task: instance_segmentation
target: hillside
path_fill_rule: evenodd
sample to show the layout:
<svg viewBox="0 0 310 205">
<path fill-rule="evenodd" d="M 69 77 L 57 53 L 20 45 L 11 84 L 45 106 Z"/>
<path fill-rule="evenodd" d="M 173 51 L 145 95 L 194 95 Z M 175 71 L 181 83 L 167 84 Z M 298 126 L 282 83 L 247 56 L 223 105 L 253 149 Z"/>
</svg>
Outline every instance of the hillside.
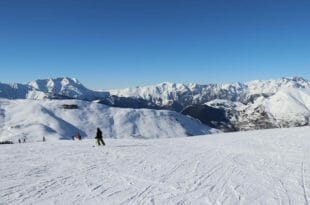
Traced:
<svg viewBox="0 0 310 205">
<path fill-rule="evenodd" d="M 1 100 L 0 102 L 0 140 L 14 140 L 15 142 L 20 138 L 27 137 L 28 141 L 40 141 L 44 135 L 51 139 L 69 139 L 79 131 L 83 138 L 94 138 L 97 126 L 101 128 L 105 138 L 146 138 L 177 137 L 208 134 L 217 132 L 197 120 L 172 111 L 161 111 L 146 109 L 128 109 L 112 108 L 98 103 L 76 100 Z"/>
<path fill-rule="evenodd" d="M 282 89 L 294 88 L 301 89 L 299 88 L 310 89 L 310 81 L 299 77 L 289 78 L 283 78 L 274 80 L 259 80 L 242 83 L 209 84 L 201 85 L 203 84 L 189 83 L 185 84 L 168 82 L 155 85 L 137 87 L 114 90 L 110 90 L 109 92 L 114 95 L 126 97 L 134 97 L 149 100 L 161 106 L 166 106 L 174 102 L 178 103 L 184 107 L 195 104 L 202 104 L 217 99 L 241 102 L 245 104 L 258 97 L 263 95 L 268 96 L 272 95 Z"/>
<path fill-rule="evenodd" d="M 310 125 L 310 111 L 309 107 L 310 91 L 310 81 L 300 77 L 286 78 L 282 78 L 274 80 L 257 80 L 244 83 L 210 84 L 203 85 L 192 83 L 185 84 L 177 83 L 163 83 L 155 85 L 105 91 L 94 91 L 85 87 L 78 79 L 64 77 L 66 78 L 56 78 L 36 80 L 25 84 L 0 84 L 0 98 L 11 99 L 22 99 L 37 100 L 48 99 L 52 100 L 67 99 L 76 99 L 84 101 L 94 101 L 111 107 L 160 110 L 172 110 L 198 119 L 206 125 L 227 132 L 231 131 L 261 129 L 281 127 L 289 127 Z"/>
<path fill-rule="evenodd" d="M 310 181 L 310 142 L 309 138 L 310 126 L 301 128 L 277 129 L 219 134 L 188 138 L 177 138 L 150 140 L 122 139 L 106 139 L 107 147 L 93 147 L 95 140 L 73 141 L 57 141 L 53 142 L 6 145 L 1 145 L 0 154 L 0 204 L 36 204 L 40 205 L 57 204 L 114 204 L 233 204 L 308 204 L 310 193 L 309 185 Z"/>
<path fill-rule="evenodd" d="M 253 103 L 245 104 L 224 100 L 215 100 L 207 102 L 206 105 L 226 112 L 225 119 L 226 120 L 218 121 L 214 117 L 208 121 L 214 121 L 219 123 L 223 123 L 227 126 L 231 126 L 235 129 L 240 130 L 260 129 L 276 127 L 291 127 L 309 125 L 310 123 L 310 89 L 298 88 L 287 88 L 285 89 L 281 89 L 274 94 L 268 97 L 259 96 Z M 197 117 L 202 121 L 208 117 L 210 118 L 210 112 L 201 112 L 204 116 Z M 191 108 L 193 109 L 197 106 L 191 106 L 184 111 Z"/>
</svg>

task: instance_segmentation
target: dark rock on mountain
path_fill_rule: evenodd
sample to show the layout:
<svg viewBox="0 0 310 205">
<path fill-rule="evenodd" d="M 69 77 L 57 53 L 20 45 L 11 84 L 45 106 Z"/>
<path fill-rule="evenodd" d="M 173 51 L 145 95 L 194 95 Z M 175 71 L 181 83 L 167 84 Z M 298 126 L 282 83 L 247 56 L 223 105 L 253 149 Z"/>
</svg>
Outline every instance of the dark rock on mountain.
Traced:
<svg viewBox="0 0 310 205">
<path fill-rule="evenodd" d="M 102 99 L 97 101 L 99 103 L 114 107 L 125 108 L 129 108 L 140 109 L 144 108 L 149 109 L 160 109 L 160 107 L 148 101 L 141 98 L 140 98 L 120 97 L 111 95 L 109 98 Z"/>
<path fill-rule="evenodd" d="M 227 114 L 225 110 L 220 108 L 215 108 L 205 105 L 193 105 L 185 108 L 181 113 L 185 115 L 189 115 L 190 116 L 198 119 L 205 124 L 213 128 L 222 129 L 220 130 L 227 131 L 235 131 L 236 129 L 231 123 L 229 119 L 227 118 Z"/>
</svg>

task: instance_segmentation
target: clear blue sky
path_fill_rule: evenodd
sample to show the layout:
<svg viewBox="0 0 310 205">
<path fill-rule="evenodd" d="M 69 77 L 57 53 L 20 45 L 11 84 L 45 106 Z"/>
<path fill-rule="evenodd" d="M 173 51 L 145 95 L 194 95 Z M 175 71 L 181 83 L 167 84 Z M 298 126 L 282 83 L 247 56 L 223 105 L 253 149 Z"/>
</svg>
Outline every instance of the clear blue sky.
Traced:
<svg viewBox="0 0 310 205">
<path fill-rule="evenodd" d="M 310 80 L 310 0 L 304 0 L 242 0 L 107 0 L 0 0 L 0 82 L 25 82 L 39 78 L 64 76 L 75 77 L 91 88 L 116 88 L 157 83 L 164 81 L 209 83 L 210 82 L 229 82 L 276 78 L 283 76 L 302 76 Z"/>
</svg>

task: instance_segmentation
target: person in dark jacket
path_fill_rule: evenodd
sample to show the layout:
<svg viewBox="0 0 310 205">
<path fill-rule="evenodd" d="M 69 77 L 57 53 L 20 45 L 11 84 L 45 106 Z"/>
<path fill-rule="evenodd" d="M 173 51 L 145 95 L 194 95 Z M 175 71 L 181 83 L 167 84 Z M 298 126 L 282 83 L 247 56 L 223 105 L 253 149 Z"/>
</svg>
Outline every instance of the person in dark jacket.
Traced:
<svg viewBox="0 0 310 205">
<path fill-rule="evenodd" d="M 97 133 L 95 138 L 97 139 L 97 142 L 100 147 L 101 143 L 104 147 L 105 143 L 103 140 L 102 132 L 99 127 L 98 129 L 97 127 Z"/>
<path fill-rule="evenodd" d="M 81 140 L 81 135 L 79 131 L 78 131 L 76 135 L 76 138 L 79 140 Z"/>
</svg>

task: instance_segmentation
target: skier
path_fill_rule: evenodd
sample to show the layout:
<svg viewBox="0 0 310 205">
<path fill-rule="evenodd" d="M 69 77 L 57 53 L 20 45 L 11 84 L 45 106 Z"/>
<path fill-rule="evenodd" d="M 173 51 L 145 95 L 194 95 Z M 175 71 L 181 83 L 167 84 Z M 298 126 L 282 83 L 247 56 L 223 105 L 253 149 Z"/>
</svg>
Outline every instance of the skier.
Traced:
<svg viewBox="0 0 310 205">
<path fill-rule="evenodd" d="M 104 146 L 105 146 L 105 142 L 103 140 L 102 132 L 99 127 L 98 129 L 97 127 L 97 133 L 95 139 L 97 139 L 98 146 L 99 146 L 102 144 Z M 101 144 L 100 143 L 101 141 Z"/>
<path fill-rule="evenodd" d="M 81 136 L 79 132 L 77 132 L 76 137 L 78 140 L 81 140 Z"/>
<path fill-rule="evenodd" d="M 45 136 L 43 136 L 43 142 L 47 141 L 46 140 Z"/>
<path fill-rule="evenodd" d="M 18 139 L 19 145 L 21 143 L 21 139 Z"/>
</svg>

